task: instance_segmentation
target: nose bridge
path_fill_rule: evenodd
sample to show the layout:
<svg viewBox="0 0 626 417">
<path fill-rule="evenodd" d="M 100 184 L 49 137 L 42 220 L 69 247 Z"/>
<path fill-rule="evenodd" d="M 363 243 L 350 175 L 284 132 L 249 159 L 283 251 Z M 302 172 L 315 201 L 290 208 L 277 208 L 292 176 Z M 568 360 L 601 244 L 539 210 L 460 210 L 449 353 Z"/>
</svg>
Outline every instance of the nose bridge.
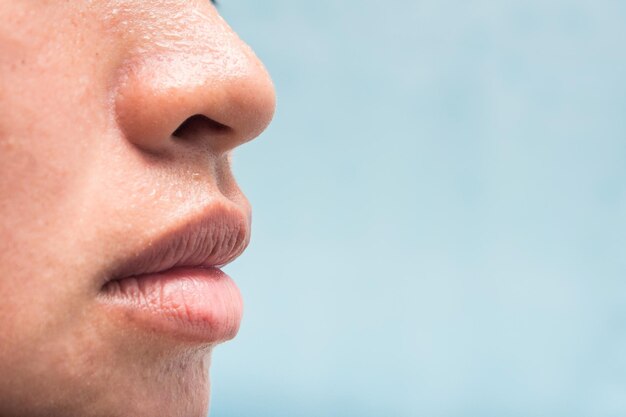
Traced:
<svg viewBox="0 0 626 417">
<path fill-rule="evenodd" d="M 195 129 L 194 134 L 202 136 L 202 140 L 211 142 L 212 149 L 223 152 L 259 135 L 271 120 L 274 109 L 274 92 L 272 83 L 266 70 L 248 46 L 241 41 L 215 12 L 201 13 L 192 8 L 188 13 L 178 10 L 176 20 L 168 16 L 161 25 L 160 18 L 153 11 L 149 17 L 153 24 L 141 26 L 121 70 L 115 97 L 115 110 L 119 127 L 127 139 L 139 147 L 153 152 L 157 152 L 177 145 L 173 135 L 184 126 L 186 121 L 199 116 L 210 122 L 202 125 L 201 130 Z"/>
</svg>

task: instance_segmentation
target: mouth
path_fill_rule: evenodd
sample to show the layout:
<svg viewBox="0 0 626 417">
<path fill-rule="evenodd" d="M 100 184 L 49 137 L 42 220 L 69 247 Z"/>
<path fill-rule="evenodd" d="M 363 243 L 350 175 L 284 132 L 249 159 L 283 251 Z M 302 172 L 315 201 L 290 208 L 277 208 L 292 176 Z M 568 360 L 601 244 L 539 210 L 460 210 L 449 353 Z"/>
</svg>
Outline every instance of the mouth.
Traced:
<svg viewBox="0 0 626 417">
<path fill-rule="evenodd" d="M 104 282 L 98 296 L 110 313 L 118 317 L 117 321 L 130 324 L 152 333 L 158 333 L 194 343 L 214 344 L 232 339 L 238 331 L 242 316 L 243 306 L 240 292 L 233 280 L 220 269 L 241 254 L 248 244 L 250 235 L 249 218 L 242 210 L 222 204 L 209 207 L 200 214 L 170 229 L 166 232 L 142 242 L 141 248 L 125 259 Z"/>
</svg>

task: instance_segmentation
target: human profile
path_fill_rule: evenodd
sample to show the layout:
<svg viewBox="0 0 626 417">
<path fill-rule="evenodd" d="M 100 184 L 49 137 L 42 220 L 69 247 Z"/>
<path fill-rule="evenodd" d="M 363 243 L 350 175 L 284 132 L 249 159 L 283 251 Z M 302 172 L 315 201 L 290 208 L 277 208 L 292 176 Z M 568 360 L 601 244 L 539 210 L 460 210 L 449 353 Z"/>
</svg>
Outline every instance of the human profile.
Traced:
<svg viewBox="0 0 626 417">
<path fill-rule="evenodd" d="M 267 72 L 250 48 L 235 35 L 209 0 L 139 0 L 44 1 L 0 0 L 0 271 L 0 416 L 128 417 L 206 416 L 209 403 L 208 371 L 212 347 L 236 335 L 242 315 L 242 301 L 235 283 L 219 269 L 242 253 L 250 238 L 250 206 L 230 171 L 230 151 L 259 135 L 271 121 L 275 105 L 274 88 Z"/>
</svg>

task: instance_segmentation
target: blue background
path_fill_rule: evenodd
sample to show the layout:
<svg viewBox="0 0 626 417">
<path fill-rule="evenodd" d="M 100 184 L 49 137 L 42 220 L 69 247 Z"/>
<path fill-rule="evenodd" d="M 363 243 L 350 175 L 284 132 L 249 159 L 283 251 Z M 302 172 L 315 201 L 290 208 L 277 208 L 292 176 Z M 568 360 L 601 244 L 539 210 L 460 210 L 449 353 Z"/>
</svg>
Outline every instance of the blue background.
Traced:
<svg viewBox="0 0 626 417">
<path fill-rule="evenodd" d="M 238 339 L 216 349 L 213 364 L 212 417 L 422 416 L 435 417 L 626 416 L 626 2 L 603 0 L 464 0 L 382 1 L 362 0 L 222 0 L 221 13 L 266 63 L 277 86 L 278 104 L 275 121 L 262 137 L 237 151 L 234 170 L 254 206 L 253 242 L 244 256 L 227 269 L 241 286 L 246 303 L 245 318 Z"/>
</svg>

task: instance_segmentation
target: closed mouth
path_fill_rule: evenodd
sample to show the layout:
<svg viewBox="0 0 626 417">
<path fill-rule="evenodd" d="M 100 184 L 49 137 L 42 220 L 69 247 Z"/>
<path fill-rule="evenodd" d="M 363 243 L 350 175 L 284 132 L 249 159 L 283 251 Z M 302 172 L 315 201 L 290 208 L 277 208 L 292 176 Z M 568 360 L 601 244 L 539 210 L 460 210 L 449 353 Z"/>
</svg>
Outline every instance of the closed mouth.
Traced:
<svg viewBox="0 0 626 417">
<path fill-rule="evenodd" d="M 241 209 L 223 204 L 216 204 L 207 208 L 201 214 L 161 235 L 144 241 L 141 249 L 127 257 L 109 276 L 103 284 L 99 296 L 105 307 L 124 322 L 130 322 L 152 332 L 159 332 L 178 338 L 205 343 L 216 343 L 234 337 L 238 330 L 242 314 L 242 302 L 237 286 L 220 268 L 232 261 L 243 252 L 249 241 L 249 217 Z"/>
</svg>

